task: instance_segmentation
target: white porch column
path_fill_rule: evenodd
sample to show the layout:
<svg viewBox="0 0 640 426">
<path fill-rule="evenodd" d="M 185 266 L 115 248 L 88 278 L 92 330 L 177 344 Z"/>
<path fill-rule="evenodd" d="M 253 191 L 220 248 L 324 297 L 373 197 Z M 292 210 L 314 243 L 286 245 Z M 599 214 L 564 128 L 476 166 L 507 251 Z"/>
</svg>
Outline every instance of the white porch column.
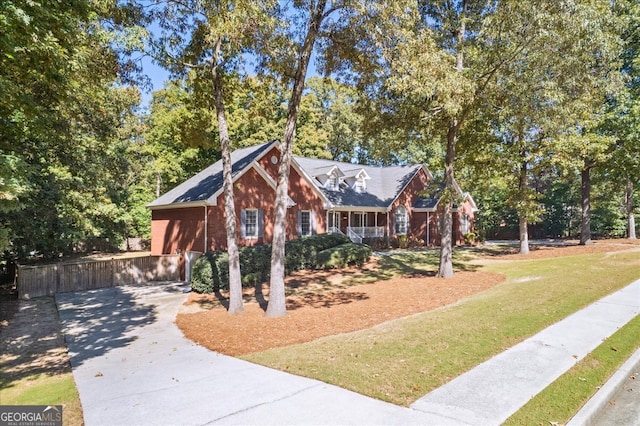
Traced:
<svg viewBox="0 0 640 426">
<path fill-rule="evenodd" d="M 428 211 L 426 214 L 426 224 L 427 228 L 426 233 L 426 245 L 429 246 L 430 244 L 430 214 Z"/>
<path fill-rule="evenodd" d="M 386 236 L 390 237 L 390 229 L 389 216 L 389 212 L 387 212 L 386 230 Z"/>
<path fill-rule="evenodd" d="M 376 237 L 378 237 L 378 229 L 377 231 L 378 226 L 378 222 L 377 218 L 378 216 L 378 212 L 375 212 L 374 215 L 374 224 L 375 230 L 374 232 Z"/>
</svg>

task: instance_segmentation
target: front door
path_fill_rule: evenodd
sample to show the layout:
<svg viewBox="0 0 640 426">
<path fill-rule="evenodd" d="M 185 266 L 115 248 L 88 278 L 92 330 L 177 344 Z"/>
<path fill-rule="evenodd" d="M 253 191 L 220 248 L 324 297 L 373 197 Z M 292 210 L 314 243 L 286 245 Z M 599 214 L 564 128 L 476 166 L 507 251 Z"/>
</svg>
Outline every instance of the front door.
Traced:
<svg viewBox="0 0 640 426">
<path fill-rule="evenodd" d="M 356 229 L 356 231 L 359 235 L 363 235 L 365 233 L 364 232 L 363 228 L 367 226 L 366 223 L 366 214 L 363 212 L 357 212 L 353 214 L 353 221 L 351 226 Z"/>
<path fill-rule="evenodd" d="M 329 212 L 328 217 L 328 229 L 330 229 L 334 228 L 342 231 L 342 229 L 340 221 L 340 213 L 338 212 Z"/>
</svg>

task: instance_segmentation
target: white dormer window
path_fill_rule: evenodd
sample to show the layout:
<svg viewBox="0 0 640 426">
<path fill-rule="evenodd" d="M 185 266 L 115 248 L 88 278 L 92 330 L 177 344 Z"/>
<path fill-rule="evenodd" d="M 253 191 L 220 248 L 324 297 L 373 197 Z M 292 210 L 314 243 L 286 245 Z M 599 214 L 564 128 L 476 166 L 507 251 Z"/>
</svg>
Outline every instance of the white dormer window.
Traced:
<svg viewBox="0 0 640 426">
<path fill-rule="evenodd" d="M 361 193 L 365 192 L 366 190 L 366 185 L 365 181 L 363 177 L 358 177 L 355 182 L 355 184 L 354 188 L 356 192 Z"/>
<path fill-rule="evenodd" d="M 338 178 L 336 174 L 335 173 L 331 173 L 327 181 L 326 187 L 331 190 L 333 190 L 337 189 L 338 183 Z"/>
</svg>

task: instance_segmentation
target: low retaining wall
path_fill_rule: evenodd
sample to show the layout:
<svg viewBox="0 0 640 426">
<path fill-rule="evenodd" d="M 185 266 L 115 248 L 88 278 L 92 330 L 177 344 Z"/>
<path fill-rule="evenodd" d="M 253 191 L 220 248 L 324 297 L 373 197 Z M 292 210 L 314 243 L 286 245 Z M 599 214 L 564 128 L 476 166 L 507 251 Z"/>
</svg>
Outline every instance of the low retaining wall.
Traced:
<svg viewBox="0 0 640 426">
<path fill-rule="evenodd" d="M 164 256 L 148 256 L 77 262 L 61 262 L 56 264 L 31 266 L 23 265 L 18 265 L 17 280 L 17 287 L 19 298 L 28 299 L 35 297 L 50 296 L 60 293 L 110 287 L 121 285 L 138 284 L 151 281 L 180 281 L 180 255 L 166 255 Z"/>
</svg>

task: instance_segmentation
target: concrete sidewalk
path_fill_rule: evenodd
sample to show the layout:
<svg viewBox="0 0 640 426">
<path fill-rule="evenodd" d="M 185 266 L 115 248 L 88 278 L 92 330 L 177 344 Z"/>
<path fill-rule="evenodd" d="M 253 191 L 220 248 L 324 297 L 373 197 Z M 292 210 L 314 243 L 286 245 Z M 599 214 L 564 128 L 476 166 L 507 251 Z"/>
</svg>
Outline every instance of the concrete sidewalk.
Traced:
<svg viewBox="0 0 640 426">
<path fill-rule="evenodd" d="M 180 306 L 186 298 L 179 285 L 123 287 L 57 295 L 57 302 L 87 425 L 215 424 L 405 424 L 438 425 L 499 424 L 623 325 L 640 313 L 640 279 L 625 288 L 582 310 L 490 360 L 420 399 L 409 408 L 396 406 L 317 381 L 266 368 L 212 352 L 184 338 L 173 322 Z"/>
<path fill-rule="evenodd" d="M 607 338 L 640 313 L 640 279 L 633 283 L 581 310 L 467 372 L 415 402 L 411 407 L 417 410 L 450 418 L 456 424 L 482 425 L 500 424 L 517 411 L 533 397 L 587 355 Z"/>
</svg>

